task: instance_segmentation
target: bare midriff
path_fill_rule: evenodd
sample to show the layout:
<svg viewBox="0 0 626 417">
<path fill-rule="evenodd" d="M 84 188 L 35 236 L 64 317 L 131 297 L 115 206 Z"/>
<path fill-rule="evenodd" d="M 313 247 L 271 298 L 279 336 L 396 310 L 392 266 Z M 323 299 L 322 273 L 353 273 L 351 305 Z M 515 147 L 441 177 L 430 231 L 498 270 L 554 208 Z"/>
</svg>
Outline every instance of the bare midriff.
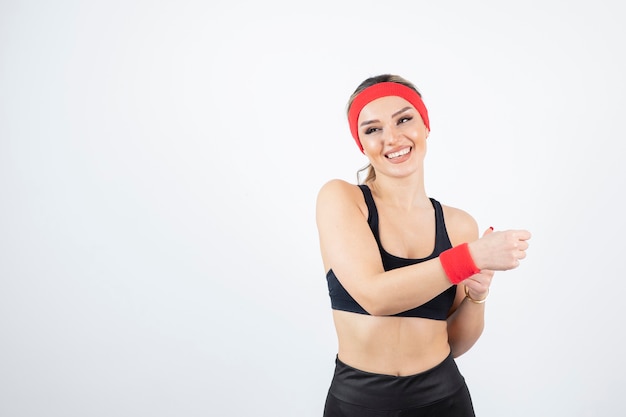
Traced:
<svg viewBox="0 0 626 417">
<path fill-rule="evenodd" d="M 400 376 L 413 375 L 431 369 L 443 361 L 450 353 L 446 321 L 411 317 L 382 317 L 366 315 L 334 310 L 333 316 L 338 338 L 338 357 L 343 363 L 360 370 L 373 373 Z"/>
</svg>

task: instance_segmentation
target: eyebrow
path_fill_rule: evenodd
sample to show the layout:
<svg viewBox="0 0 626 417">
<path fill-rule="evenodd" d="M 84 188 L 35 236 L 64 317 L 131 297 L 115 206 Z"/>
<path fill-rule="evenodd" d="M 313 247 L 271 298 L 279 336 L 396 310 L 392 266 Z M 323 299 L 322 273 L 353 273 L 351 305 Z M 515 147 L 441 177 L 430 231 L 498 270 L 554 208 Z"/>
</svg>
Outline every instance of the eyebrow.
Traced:
<svg viewBox="0 0 626 417">
<path fill-rule="evenodd" d="M 406 111 L 411 109 L 411 107 L 409 106 L 407 106 L 398 111 L 394 113 L 393 113 L 391 117 L 394 118 L 399 115 Z M 360 125 L 360 126 L 364 126 L 378 122 L 380 121 L 376 119 L 374 120 L 363 121 Z"/>
</svg>

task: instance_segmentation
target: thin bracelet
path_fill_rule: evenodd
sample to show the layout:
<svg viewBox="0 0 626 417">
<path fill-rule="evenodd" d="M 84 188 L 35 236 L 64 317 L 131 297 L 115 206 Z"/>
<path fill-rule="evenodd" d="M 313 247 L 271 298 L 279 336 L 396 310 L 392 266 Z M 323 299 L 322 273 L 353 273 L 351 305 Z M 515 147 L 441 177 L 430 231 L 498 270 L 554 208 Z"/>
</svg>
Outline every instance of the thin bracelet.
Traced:
<svg viewBox="0 0 626 417">
<path fill-rule="evenodd" d="M 472 302 L 477 304 L 481 304 L 485 303 L 486 299 L 487 299 L 488 295 L 484 298 L 482 300 L 478 300 L 474 299 L 469 295 L 469 291 L 468 287 L 464 285 L 466 298 L 470 300 Z"/>
</svg>

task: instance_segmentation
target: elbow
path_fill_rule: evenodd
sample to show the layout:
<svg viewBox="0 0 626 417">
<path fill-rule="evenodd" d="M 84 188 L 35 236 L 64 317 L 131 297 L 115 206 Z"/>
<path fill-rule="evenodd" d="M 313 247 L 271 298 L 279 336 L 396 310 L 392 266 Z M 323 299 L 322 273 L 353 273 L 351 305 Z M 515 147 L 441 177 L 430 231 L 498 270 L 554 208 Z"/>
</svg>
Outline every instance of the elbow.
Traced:
<svg viewBox="0 0 626 417">
<path fill-rule="evenodd" d="M 475 343 L 468 342 L 470 343 L 454 343 L 450 342 L 449 344 L 450 346 L 450 350 L 452 357 L 456 359 L 466 353 L 471 349 L 474 344 Z"/>
<path fill-rule="evenodd" d="M 369 314 L 373 316 L 390 316 L 405 310 L 399 302 L 398 298 L 388 294 L 389 291 L 383 286 L 377 285 L 374 281 L 369 285 L 365 285 L 352 295 L 359 305 Z"/>
<path fill-rule="evenodd" d="M 391 315 L 386 310 L 379 307 L 374 306 L 369 308 L 364 308 L 370 316 L 387 316 Z"/>
<path fill-rule="evenodd" d="M 482 332 L 482 331 L 477 334 L 460 338 L 458 340 L 454 339 L 449 339 L 449 343 L 451 354 L 454 358 L 457 358 L 468 352 L 476 343 L 480 337 Z"/>
<path fill-rule="evenodd" d="M 466 346 L 462 347 L 457 345 L 451 344 L 450 347 L 452 357 L 456 359 L 457 358 L 461 356 L 471 349 L 471 346 Z"/>
<path fill-rule="evenodd" d="M 371 316 L 384 316 L 390 314 L 385 310 L 387 310 L 379 298 L 372 294 L 361 294 L 357 299 L 355 296 L 355 299 L 360 306 Z"/>
<path fill-rule="evenodd" d="M 397 313 L 388 306 L 381 302 L 379 298 L 374 297 L 369 299 L 366 298 L 358 302 L 368 314 L 372 316 L 389 316 Z"/>
</svg>

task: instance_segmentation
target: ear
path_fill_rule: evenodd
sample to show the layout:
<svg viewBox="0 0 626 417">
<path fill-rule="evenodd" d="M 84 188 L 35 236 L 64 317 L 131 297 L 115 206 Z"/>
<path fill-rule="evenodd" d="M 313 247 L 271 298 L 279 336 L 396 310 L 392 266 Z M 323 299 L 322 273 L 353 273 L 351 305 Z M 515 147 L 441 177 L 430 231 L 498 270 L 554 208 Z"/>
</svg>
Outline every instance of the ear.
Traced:
<svg viewBox="0 0 626 417">
<path fill-rule="evenodd" d="M 426 136 L 425 134 L 426 139 L 428 139 L 429 135 L 430 132 L 428 128 L 425 128 L 426 132 Z"/>
</svg>

